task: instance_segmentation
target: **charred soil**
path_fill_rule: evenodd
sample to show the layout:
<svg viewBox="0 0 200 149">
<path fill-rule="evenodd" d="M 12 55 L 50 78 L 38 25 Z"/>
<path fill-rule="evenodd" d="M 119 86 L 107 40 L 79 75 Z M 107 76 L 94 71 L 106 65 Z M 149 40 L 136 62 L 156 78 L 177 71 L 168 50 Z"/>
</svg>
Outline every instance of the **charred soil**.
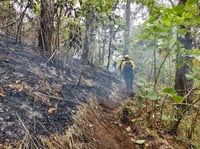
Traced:
<svg viewBox="0 0 200 149">
<path fill-rule="evenodd" d="M 91 65 L 84 66 L 86 70 L 83 75 L 80 86 L 77 86 L 80 76 L 82 67 L 80 60 L 70 59 L 73 63 L 71 66 L 63 66 L 61 62 L 55 60 L 53 61 L 48 61 L 49 57 L 43 55 L 37 48 L 25 43 L 20 44 L 16 44 L 12 38 L 1 35 L 0 39 L 0 119 L 0 126 L 1 130 L 0 137 L 0 143 L 9 143 L 23 138 L 28 133 L 34 136 L 48 136 L 54 133 L 62 133 L 67 127 L 73 123 L 71 116 L 75 114 L 78 106 L 82 103 L 86 103 L 91 99 L 97 98 L 100 100 L 106 100 L 114 90 L 112 86 L 114 84 L 120 84 L 120 81 L 110 73 L 104 70 Z"/>
<path fill-rule="evenodd" d="M 155 135 L 140 123 L 140 125 L 133 120 L 141 116 L 133 117 L 126 112 L 127 104 L 121 105 L 127 97 L 129 100 L 134 101 L 133 94 L 122 89 L 122 83 L 116 74 L 112 74 L 105 70 L 96 66 L 90 65 L 82 66 L 80 60 L 70 59 L 72 65 L 64 65 L 59 61 L 49 61 L 49 57 L 44 55 L 35 47 L 26 43 L 18 44 L 14 43 L 14 39 L 7 37 L 4 35 L 0 35 L 0 126 L 0 148 L 21 148 L 32 149 L 36 148 L 75 149 L 82 149 L 86 148 L 97 149 L 132 149 L 136 148 L 157 149 L 155 148 L 170 149 L 177 145 L 172 140 L 171 136 L 166 135 L 166 139 Z M 80 86 L 77 86 L 83 66 L 85 70 L 82 77 Z"/>
</svg>

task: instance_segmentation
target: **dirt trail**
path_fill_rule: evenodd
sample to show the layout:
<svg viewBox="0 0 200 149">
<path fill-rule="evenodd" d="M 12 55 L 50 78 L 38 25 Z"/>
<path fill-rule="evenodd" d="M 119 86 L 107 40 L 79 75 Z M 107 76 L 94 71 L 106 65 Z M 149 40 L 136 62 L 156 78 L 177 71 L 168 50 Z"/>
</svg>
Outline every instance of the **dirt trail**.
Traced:
<svg viewBox="0 0 200 149">
<path fill-rule="evenodd" d="M 174 149 L 178 148 L 185 149 L 184 145 L 181 145 L 174 142 L 173 137 L 167 134 L 160 136 L 155 130 L 151 130 L 151 128 L 148 128 L 146 124 L 140 124 L 136 122 L 132 121 L 133 120 L 140 119 L 144 109 L 139 110 L 137 114 L 134 115 L 134 118 L 128 115 L 124 114 L 124 110 L 131 104 L 135 104 L 133 96 L 133 93 L 129 93 L 122 91 L 123 93 L 114 98 L 109 99 L 106 101 L 95 101 L 91 102 L 83 107 L 76 115 L 74 119 L 75 119 L 75 125 L 74 129 L 79 130 L 77 135 L 74 139 L 73 149 L 134 149 Z M 135 140 L 144 140 L 145 142 L 140 144 L 135 142 Z"/>
<path fill-rule="evenodd" d="M 134 145 L 131 141 L 131 138 L 128 134 L 124 128 L 124 126 L 120 123 L 119 118 L 119 113 L 118 109 L 110 109 L 103 107 L 98 107 L 95 109 L 87 109 L 90 110 L 94 113 L 89 113 L 90 116 L 89 117 L 94 123 L 92 124 L 93 128 L 91 129 L 95 130 L 94 134 L 95 133 L 94 137 L 96 140 L 100 140 L 98 142 L 98 147 L 96 148 L 115 149 L 120 149 L 124 148 L 129 149 L 134 149 Z"/>
<path fill-rule="evenodd" d="M 84 140 L 85 144 L 85 148 L 100 149 L 134 149 L 135 147 L 134 143 L 132 142 L 131 141 L 131 136 L 126 129 L 126 126 L 122 124 L 120 120 L 121 116 L 121 110 L 120 101 L 122 97 L 118 97 L 118 99 L 113 100 L 113 99 L 105 101 L 100 101 L 102 102 L 96 101 L 92 102 L 85 106 L 84 105 L 84 109 L 81 109 L 75 118 L 75 124 L 79 126 L 76 127 L 81 130 L 84 135 L 82 137 L 84 138 L 78 138 L 77 144 L 73 146 L 75 146 L 79 149 L 78 145 L 80 140 Z M 120 95 L 123 96 L 127 96 L 125 95 Z"/>
</svg>

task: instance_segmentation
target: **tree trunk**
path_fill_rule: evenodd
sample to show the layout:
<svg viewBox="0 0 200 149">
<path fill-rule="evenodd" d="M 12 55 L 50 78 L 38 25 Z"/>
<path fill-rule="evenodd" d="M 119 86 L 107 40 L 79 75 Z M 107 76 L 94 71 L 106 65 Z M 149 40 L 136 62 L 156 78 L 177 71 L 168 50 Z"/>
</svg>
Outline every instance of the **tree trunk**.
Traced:
<svg viewBox="0 0 200 149">
<path fill-rule="evenodd" d="M 84 62 L 88 62 L 88 59 L 90 47 L 90 25 L 88 20 L 86 21 L 85 30 L 85 34 L 83 48 L 82 59 Z"/>
<path fill-rule="evenodd" d="M 45 51 L 53 52 L 51 51 L 52 49 L 53 33 L 54 29 L 53 22 L 53 15 L 54 17 L 53 10 L 54 6 L 53 5 L 53 1 L 51 0 L 41 0 L 41 4 L 40 25 L 39 33 L 38 42 L 39 47 Z"/>
<path fill-rule="evenodd" d="M 176 63 L 176 67 L 175 82 L 175 89 L 178 94 L 179 95 L 183 96 L 186 95 L 189 90 L 190 90 L 191 86 L 191 82 L 188 82 L 186 78 L 186 74 L 190 73 L 189 72 L 189 68 L 190 69 L 188 65 L 185 63 L 189 58 L 186 56 L 181 56 L 180 53 L 177 53 Z M 191 35 L 188 30 L 188 32 L 185 36 L 184 38 L 180 38 L 179 40 L 183 45 L 185 49 L 190 50 L 192 49 L 192 39 Z"/>
<path fill-rule="evenodd" d="M 189 68 L 190 69 L 186 62 L 186 61 L 190 59 L 185 55 L 181 55 L 179 51 L 180 51 L 181 47 L 177 47 L 179 48 L 177 52 L 178 52 L 176 56 L 176 65 L 175 84 L 175 89 L 178 95 L 182 96 L 186 95 L 191 88 L 192 84 L 191 82 L 187 81 L 186 76 L 189 72 Z M 172 132 L 176 134 L 177 133 L 177 129 L 181 120 L 182 120 L 184 114 L 189 110 L 188 105 L 178 105 L 176 111 L 177 112 L 175 116 L 177 120 L 173 122 L 172 131 Z M 192 39 L 190 31 L 190 29 L 189 29 L 184 26 L 180 26 L 180 28 L 185 29 L 186 33 L 183 38 L 182 36 L 177 39 L 183 44 L 183 48 L 187 50 L 192 50 Z M 188 0 L 179 0 L 179 5 L 184 5 L 187 1 Z M 187 101 L 187 99 L 186 99 L 182 102 L 189 103 L 192 101 Z"/>
<path fill-rule="evenodd" d="M 96 36 L 95 29 L 96 29 L 94 24 L 92 22 L 90 25 L 90 36 L 89 34 L 90 40 L 89 39 L 90 43 L 89 58 L 89 62 L 90 64 L 94 64 L 94 61 L 95 57 L 94 59 L 95 55 L 95 47 L 96 41 L 95 34 Z"/>
<path fill-rule="evenodd" d="M 106 49 L 105 51 L 106 43 L 106 38 L 104 37 L 103 41 L 102 54 L 102 58 L 103 66 L 105 63 L 105 57 Z"/>
<path fill-rule="evenodd" d="M 93 40 L 92 38 L 92 40 L 91 39 L 93 35 L 92 35 L 94 32 L 94 17 L 95 17 L 93 13 L 94 12 L 89 11 L 88 13 L 88 17 L 86 18 L 85 29 L 85 35 L 83 47 L 82 60 L 85 62 L 89 63 L 89 54 L 91 54 L 90 47 L 91 49 L 91 41 L 94 41 Z"/>
<path fill-rule="evenodd" d="M 130 0 L 127 0 L 126 5 L 126 23 L 125 38 L 125 44 L 124 49 L 125 47 L 124 51 L 124 55 L 127 54 L 129 54 L 129 40 L 130 26 L 130 18 L 131 14 L 130 5 Z"/>
<path fill-rule="evenodd" d="M 102 55 L 101 57 L 102 52 L 101 49 L 102 51 L 101 46 L 98 51 L 98 60 L 101 65 L 102 63 L 102 58 L 101 60 Z"/>
<path fill-rule="evenodd" d="M 176 58 L 176 66 L 175 83 L 175 89 L 178 94 L 182 96 L 186 95 L 188 91 L 190 88 L 189 82 L 187 82 L 186 77 L 186 75 L 189 71 L 189 66 L 185 63 L 189 58 L 186 56 L 185 55 L 183 56 L 178 52 Z M 186 29 L 187 28 L 183 26 L 179 26 L 187 31 L 185 32 L 187 32 L 184 37 L 180 37 L 178 40 L 183 44 L 183 48 L 185 48 L 187 50 L 191 50 L 192 48 L 192 39 L 190 31 L 190 29 Z M 187 1 L 188 0 L 179 0 L 179 5 L 184 5 Z"/>
<path fill-rule="evenodd" d="M 55 44 L 56 50 L 57 48 L 60 52 L 60 31 L 61 19 L 63 7 L 59 8 L 56 17 L 57 15 L 57 19 L 56 23 L 57 21 L 56 28 L 56 35 Z"/>
<path fill-rule="evenodd" d="M 107 68 L 108 70 L 110 66 L 111 56 L 111 47 L 113 35 L 113 25 L 110 25 L 110 29 L 109 34 L 110 35 L 109 42 L 109 46 L 108 49 L 109 47 L 108 51 L 109 49 L 108 53 L 109 51 L 108 55 L 108 59 Z"/>
</svg>

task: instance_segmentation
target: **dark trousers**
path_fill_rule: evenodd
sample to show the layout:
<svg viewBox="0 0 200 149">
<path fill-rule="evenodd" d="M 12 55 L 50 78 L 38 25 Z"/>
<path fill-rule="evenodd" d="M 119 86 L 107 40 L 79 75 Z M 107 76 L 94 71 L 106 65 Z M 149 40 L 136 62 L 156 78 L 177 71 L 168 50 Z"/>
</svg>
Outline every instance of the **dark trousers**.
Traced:
<svg viewBox="0 0 200 149">
<path fill-rule="evenodd" d="M 126 83 L 126 89 L 132 89 L 133 83 L 133 72 L 126 72 L 128 73 L 124 73 L 123 77 L 124 75 L 124 79 Z"/>
</svg>

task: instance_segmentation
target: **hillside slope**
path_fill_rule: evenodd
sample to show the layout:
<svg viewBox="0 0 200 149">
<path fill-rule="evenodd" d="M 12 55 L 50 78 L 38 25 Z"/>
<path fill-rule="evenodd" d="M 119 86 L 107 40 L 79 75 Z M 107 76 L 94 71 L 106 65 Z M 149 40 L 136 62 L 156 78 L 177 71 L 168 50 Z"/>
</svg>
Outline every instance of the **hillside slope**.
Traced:
<svg viewBox="0 0 200 149">
<path fill-rule="evenodd" d="M 77 86 L 83 66 L 79 60 L 71 59 L 71 65 L 62 66 L 60 62 L 56 61 L 47 64 L 49 57 L 45 56 L 34 47 L 26 43 L 20 44 L 15 44 L 13 39 L 0 34 L 0 127 L 0 149 L 5 149 L 9 148 L 22 149 L 126 149 L 164 149 L 185 148 L 185 144 L 177 144 L 169 134 L 162 131 L 150 128 L 144 116 L 144 106 L 138 106 L 133 92 L 125 90 L 123 84 L 117 75 L 92 65 L 85 66 L 85 71 L 82 77 L 81 85 Z"/>
<path fill-rule="evenodd" d="M 27 132 L 34 136 L 49 136 L 54 133 L 63 133 L 66 128 L 74 122 L 70 117 L 76 113 L 77 106 L 92 99 L 107 100 L 114 91 L 113 86 L 122 83 L 114 75 L 102 69 L 89 65 L 86 66 L 86 70 L 83 76 L 80 87 L 77 86 L 78 80 L 80 76 L 81 64 L 78 60 L 73 60 L 73 64 L 71 68 L 66 67 L 63 73 L 60 68 L 56 67 L 54 63 L 46 64 L 49 58 L 41 55 L 36 48 L 25 43 L 21 44 L 15 44 L 13 39 L 2 35 L 0 35 L 0 112 L 0 126 L 1 130 L 0 135 L 0 143 L 11 142 L 22 139 Z M 71 75 L 69 72 L 67 69 L 71 69 Z"/>
</svg>

